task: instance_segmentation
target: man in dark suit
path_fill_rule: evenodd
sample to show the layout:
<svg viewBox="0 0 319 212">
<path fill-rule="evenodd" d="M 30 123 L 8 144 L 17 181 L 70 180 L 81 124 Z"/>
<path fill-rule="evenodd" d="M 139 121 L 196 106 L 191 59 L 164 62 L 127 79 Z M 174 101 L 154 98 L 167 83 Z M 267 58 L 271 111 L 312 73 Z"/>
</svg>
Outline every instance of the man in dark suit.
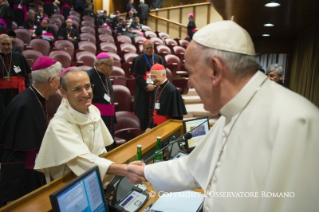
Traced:
<svg viewBox="0 0 319 212">
<path fill-rule="evenodd" d="M 140 0 L 140 5 L 138 7 L 138 16 L 140 20 L 140 24 L 142 24 L 146 25 L 147 20 L 148 18 L 148 14 L 150 10 L 148 5 L 144 3 L 144 0 Z"/>
<path fill-rule="evenodd" d="M 72 23 L 73 25 L 72 19 L 67 19 L 66 22 L 66 28 L 61 28 L 60 30 L 60 34 L 59 36 L 63 37 L 64 40 L 68 40 L 74 44 L 74 50 L 78 49 L 78 43 L 80 39 L 79 35 L 76 29 L 72 28 Z"/>
<path fill-rule="evenodd" d="M 35 11 L 31 9 L 30 11 L 29 9 L 28 15 L 28 19 L 26 19 L 23 23 L 23 27 L 26 29 L 32 30 L 30 31 L 36 30 L 36 28 L 40 26 L 40 24 L 35 18 Z"/>
<path fill-rule="evenodd" d="M 153 0 L 152 4 L 150 8 L 151 10 L 154 9 L 158 9 L 162 7 L 162 3 L 161 0 Z"/>
<path fill-rule="evenodd" d="M 42 26 L 38 27 L 35 32 L 36 36 L 41 36 L 43 40 L 44 39 L 47 40 L 50 44 L 51 48 L 53 48 L 53 44 L 55 41 L 57 36 L 56 35 L 55 31 L 52 27 L 48 26 L 49 20 L 47 17 L 44 17 L 42 21 Z"/>
</svg>

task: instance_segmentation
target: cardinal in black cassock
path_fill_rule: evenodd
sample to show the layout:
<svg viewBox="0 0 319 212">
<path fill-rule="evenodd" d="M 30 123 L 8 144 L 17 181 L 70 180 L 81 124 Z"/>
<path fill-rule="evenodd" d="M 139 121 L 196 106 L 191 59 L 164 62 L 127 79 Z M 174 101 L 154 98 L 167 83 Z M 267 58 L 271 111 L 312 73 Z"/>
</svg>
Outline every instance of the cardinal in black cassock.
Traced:
<svg viewBox="0 0 319 212">
<path fill-rule="evenodd" d="M 90 78 L 91 83 L 94 84 L 93 95 L 93 103 L 100 111 L 102 119 L 107 127 L 113 138 L 114 138 L 114 124 L 116 124 L 116 120 L 114 102 L 114 93 L 111 81 L 108 77 L 112 73 L 113 60 L 109 54 L 103 52 L 97 55 L 96 60 L 95 67 L 91 69 L 87 72 Z"/>
<path fill-rule="evenodd" d="M 24 56 L 23 55 L 12 51 L 12 41 L 10 37 L 6 35 L 2 35 L 4 36 L 0 36 L 0 51 L 1 49 L 0 58 L 0 92 L 3 98 L 5 108 L 15 96 L 29 86 L 29 79 L 28 74 L 30 74 L 31 70 Z"/>
<path fill-rule="evenodd" d="M 165 67 L 159 64 L 155 64 L 151 69 L 150 73 L 154 83 L 157 87 L 155 91 L 155 95 L 153 99 L 152 105 L 153 113 L 153 117 L 150 121 L 149 128 L 152 128 L 163 123 L 164 122 L 170 119 L 177 119 L 182 120 L 184 115 L 188 114 L 187 113 L 184 102 L 179 91 L 177 89 L 172 83 L 170 83 L 166 77 L 166 72 Z"/>
<path fill-rule="evenodd" d="M 140 120 L 141 130 L 146 130 L 152 117 L 152 105 L 154 93 L 155 86 L 154 86 L 152 81 L 149 77 L 150 70 L 152 66 L 156 63 L 160 64 L 165 65 L 165 63 L 162 57 L 154 54 L 153 55 L 154 45 L 151 40 L 145 40 L 143 43 L 143 49 L 144 53 L 138 56 L 133 60 L 130 71 L 134 75 L 136 82 L 136 86 L 134 102 L 134 111 L 137 116 Z"/>
<path fill-rule="evenodd" d="M 12 20 L 14 16 L 13 12 L 10 7 L 10 6 L 5 3 L 1 3 L 3 4 L 0 4 L 0 25 L 1 23 L 6 30 L 12 29 Z"/>
<path fill-rule="evenodd" d="M 38 82 L 26 89 L 14 98 L 6 109 L 2 127 L 0 129 L 0 135 L 1 139 L 0 146 L 1 179 L 0 186 L 0 193 L 2 201 L 6 202 L 15 200 L 42 186 L 46 183 L 45 178 L 43 173 L 38 172 L 33 169 L 36 157 L 42 142 L 48 123 L 48 116 L 46 110 L 46 98 L 57 92 L 59 85 L 59 81 L 55 77 L 57 76 L 50 76 L 48 81 Z M 58 75 L 61 71 L 61 64 L 54 60 L 48 57 L 40 57 L 35 62 L 33 66 L 33 72 L 46 71 L 49 66 L 55 69 Z"/>
</svg>

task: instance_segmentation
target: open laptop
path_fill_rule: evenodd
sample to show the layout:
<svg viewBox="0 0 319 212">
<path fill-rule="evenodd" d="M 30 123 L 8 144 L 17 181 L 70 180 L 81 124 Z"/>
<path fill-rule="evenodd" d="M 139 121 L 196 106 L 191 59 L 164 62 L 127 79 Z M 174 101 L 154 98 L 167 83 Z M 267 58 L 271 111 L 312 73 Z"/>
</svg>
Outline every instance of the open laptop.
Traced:
<svg viewBox="0 0 319 212">
<path fill-rule="evenodd" d="M 52 207 L 52 212 L 69 212 L 73 211 L 82 212 L 80 211 L 89 212 L 97 211 L 100 212 L 108 212 L 108 208 L 106 202 L 103 187 L 101 181 L 98 167 L 97 166 L 90 169 L 81 175 L 50 195 L 50 199 Z"/>
</svg>

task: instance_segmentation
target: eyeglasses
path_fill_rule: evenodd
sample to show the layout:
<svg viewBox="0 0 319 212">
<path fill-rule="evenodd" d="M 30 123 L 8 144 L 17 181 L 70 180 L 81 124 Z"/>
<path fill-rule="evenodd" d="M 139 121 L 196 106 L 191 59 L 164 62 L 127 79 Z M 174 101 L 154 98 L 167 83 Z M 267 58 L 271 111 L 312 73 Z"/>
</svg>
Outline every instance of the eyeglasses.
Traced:
<svg viewBox="0 0 319 212">
<path fill-rule="evenodd" d="M 80 86 L 70 89 L 76 93 L 82 93 L 83 92 L 83 88 L 87 91 L 89 91 L 94 88 L 94 84 L 90 84 L 92 83 L 88 84 L 83 87 Z"/>
<path fill-rule="evenodd" d="M 102 63 L 110 67 L 111 69 L 113 66 L 113 64 Z"/>
</svg>

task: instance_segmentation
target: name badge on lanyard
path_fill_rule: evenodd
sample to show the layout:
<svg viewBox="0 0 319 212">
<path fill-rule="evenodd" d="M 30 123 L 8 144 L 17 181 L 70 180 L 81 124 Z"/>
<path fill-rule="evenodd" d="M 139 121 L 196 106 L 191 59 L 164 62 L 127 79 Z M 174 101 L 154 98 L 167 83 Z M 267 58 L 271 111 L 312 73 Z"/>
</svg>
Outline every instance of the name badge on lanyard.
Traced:
<svg viewBox="0 0 319 212">
<path fill-rule="evenodd" d="M 21 70 L 19 66 L 14 66 L 14 70 L 16 74 L 17 72 L 17 74 L 21 72 Z"/>
<path fill-rule="evenodd" d="M 110 103 L 110 96 L 105 93 L 104 95 L 104 99 L 108 102 Z"/>
<path fill-rule="evenodd" d="M 155 108 L 156 110 L 160 109 L 160 103 L 155 103 Z"/>
</svg>

